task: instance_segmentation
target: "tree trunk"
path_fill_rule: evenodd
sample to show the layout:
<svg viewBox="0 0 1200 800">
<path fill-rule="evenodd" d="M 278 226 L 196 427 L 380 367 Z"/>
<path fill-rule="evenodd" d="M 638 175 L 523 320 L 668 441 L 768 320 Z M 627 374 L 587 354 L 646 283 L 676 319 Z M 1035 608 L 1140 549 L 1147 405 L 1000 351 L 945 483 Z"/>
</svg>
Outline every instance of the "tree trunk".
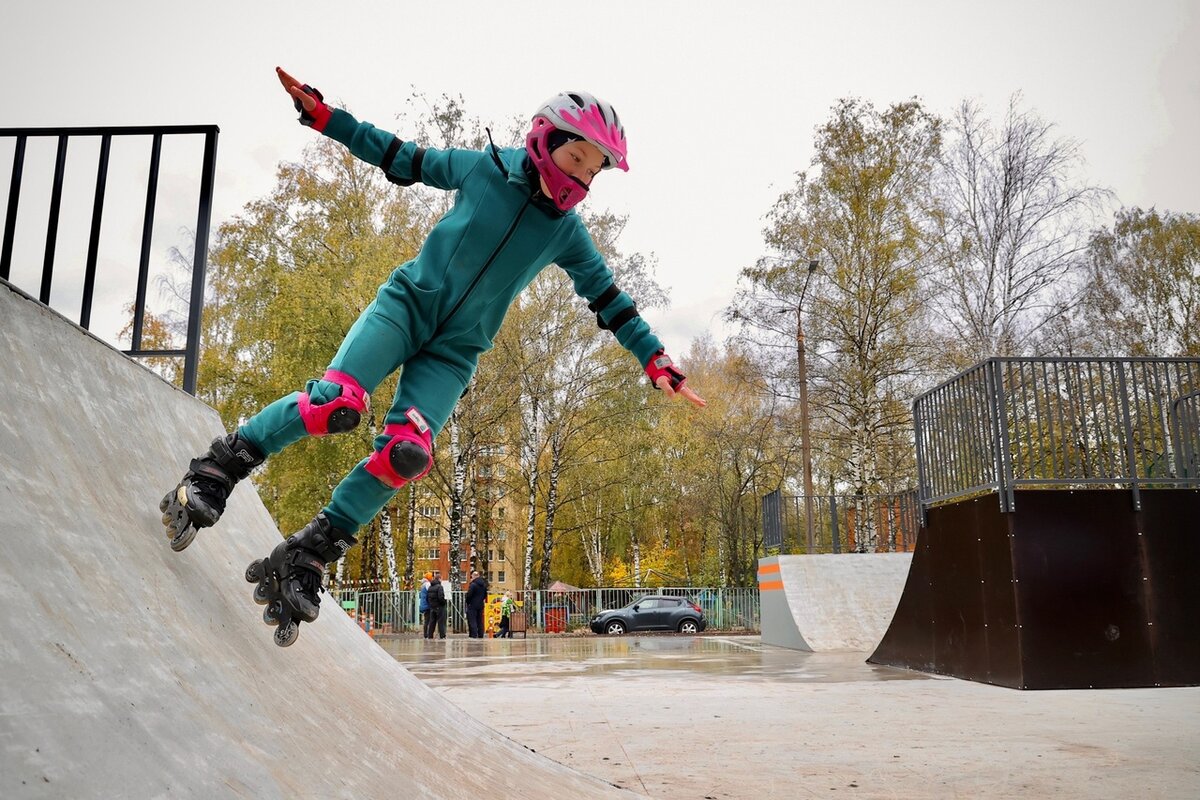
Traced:
<svg viewBox="0 0 1200 800">
<path fill-rule="evenodd" d="M 381 542 L 383 549 L 385 566 L 388 576 L 388 589 L 395 591 L 399 585 L 399 578 L 397 572 L 392 511 L 390 502 L 384 509 L 379 518 L 381 525 Z"/>
<path fill-rule="evenodd" d="M 414 588 L 415 554 L 416 493 L 414 485 L 410 484 L 408 488 L 408 512 L 406 524 L 406 548 L 404 582 L 404 588 L 409 589 Z"/>
<path fill-rule="evenodd" d="M 449 579 L 452 586 L 456 588 L 462 586 L 461 559 L 463 524 L 463 500 L 465 481 L 465 460 L 460 452 L 459 431 L 457 414 L 452 414 L 450 422 L 450 434 L 451 460 L 453 467 L 453 477 L 451 489 L 451 503 L 449 533 Z"/>
<path fill-rule="evenodd" d="M 532 590 L 532 568 L 535 534 L 537 485 L 540 478 L 538 465 L 539 403 L 536 396 L 530 396 L 530 412 L 526 421 L 526 438 L 525 445 L 526 473 L 529 481 L 528 506 L 525 541 L 523 589 L 527 592 Z"/>
<path fill-rule="evenodd" d="M 539 588 L 543 590 L 547 589 L 551 582 L 552 557 L 554 544 L 553 528 L 557 506 L 557 492 L 561 463 L 563 443 L 560 433 L 556 432 L 551 438 L 551 461 L 544 527 L 542 558 L 540 567 Z"/>
</svg>

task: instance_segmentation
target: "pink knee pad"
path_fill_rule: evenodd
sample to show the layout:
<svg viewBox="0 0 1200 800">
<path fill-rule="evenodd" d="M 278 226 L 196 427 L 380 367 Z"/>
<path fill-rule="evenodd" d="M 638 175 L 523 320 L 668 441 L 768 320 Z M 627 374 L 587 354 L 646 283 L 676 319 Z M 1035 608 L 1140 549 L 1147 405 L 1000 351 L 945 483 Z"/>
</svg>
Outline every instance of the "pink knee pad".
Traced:
<svg viewBox="0 0 1200 800">
<path fill-rule="evenodd" d="M 384 434 L 392 437 L 383 448 L 372 453 L 365 467 L 368 472 L 385 484 L 397 489 L 426 475 L 433 466 L 431 453 L 432 433 L 424 418 L 414 407 L 405 412 L 407 422 L 385 426 Z"/>
<path fill-rule="evenodd" d="M 301 393 L 298 399 L 299 413 L 309 435 L 320 437 L 332 433 L 341 433 L 351 430 L 359 424 L 362 416 L 369 408 L 369 396 L 360 384 L 350 375 L 334 370 L 328 370 L 321 380 L 340 385 L 341 395 L 323 403 L 314 405 L 307 393 Z"/>
</svg>

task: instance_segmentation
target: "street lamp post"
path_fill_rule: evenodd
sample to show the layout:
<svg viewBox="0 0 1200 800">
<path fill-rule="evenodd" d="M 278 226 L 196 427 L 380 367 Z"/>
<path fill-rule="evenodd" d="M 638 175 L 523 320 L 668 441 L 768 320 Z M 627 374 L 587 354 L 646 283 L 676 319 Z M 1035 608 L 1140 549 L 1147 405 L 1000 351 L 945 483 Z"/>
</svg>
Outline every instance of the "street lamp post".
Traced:
<svg viewBox="0 0 1200 800">
<path fill-rule="evenodd" d="M 819 266 L 819 261 L 811 260 L 808 266 L 808 273 L 797 306 L 797 320 L 796 337 L 798 361 L 801 421 L 803 474 L 804 481 L 807 553 L 811 554 L 815 552 L 816 544 L 813 510 L 813 492 L 811 440 L 807 378 L 806 348 L 802 317 L 803 303 L 810 279 Z"/>
</svg>

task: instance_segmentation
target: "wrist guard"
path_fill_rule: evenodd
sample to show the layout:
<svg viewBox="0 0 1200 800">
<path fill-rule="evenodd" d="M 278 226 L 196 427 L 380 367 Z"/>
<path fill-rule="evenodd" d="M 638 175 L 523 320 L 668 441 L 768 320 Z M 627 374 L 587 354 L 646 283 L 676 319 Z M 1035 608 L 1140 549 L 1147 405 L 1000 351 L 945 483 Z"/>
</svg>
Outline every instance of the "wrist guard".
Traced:
<svg viewBox="0 0 1200 800">
<path fill-rule="evenodd" d="M 299 123 L 310 127 L 319 132 L 323 132 L 331 116 L 331 110 L 323 101 L 323 93 L 305 83 L 300 89 L 317 101 L 316 107 L 310 112 L 306 110 L 300 99 L 294 97 L 294 106 L 300 113 Z"/>
<path fill-rule="evenodd" d="M 645 371 L 655 389 L 659 388 L 657 382 L 660 377 L 665 376 L 669 378 L 671 390 L 677 391 L 686 382 L 686 376 L 674 367 L 671 359 L 661 348 L 652 357 L 649 363 L 645 367 Z"/>
</svg>

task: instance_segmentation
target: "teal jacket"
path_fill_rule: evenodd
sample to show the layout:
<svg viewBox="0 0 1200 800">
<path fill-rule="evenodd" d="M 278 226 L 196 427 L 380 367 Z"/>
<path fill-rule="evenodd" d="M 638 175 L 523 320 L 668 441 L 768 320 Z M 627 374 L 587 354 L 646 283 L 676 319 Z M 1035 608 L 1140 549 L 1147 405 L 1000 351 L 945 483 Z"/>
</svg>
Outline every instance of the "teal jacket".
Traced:
<svg viewBox="0 0 1200 800">
<path fill-rule="evenodd" d="M 535 202 L 536 186 L 525 149 L 510 148 L 475 150 L 420 148 L 336 108 L 323 132 L 369 164 L 381 167 L 390 181 L 405 186 L 417 182 L 457 193 L 452 207 L 434 226 L 417 256 L 397 271 L 397 278 L 426 301 L 414 335 L 418 341 L 458 339 L 465 350 L 488 350 L 511 304 L 543 268 L 554 262 L 572 278 L 576 292 L 596 310 L 599 319 L 644 367 L 663 345 L 636 311 L 634 301 L 614 285 L 613 276 L 579 216 L 573 210 L 563 214 L 551 213 Z"/>
</svg>

